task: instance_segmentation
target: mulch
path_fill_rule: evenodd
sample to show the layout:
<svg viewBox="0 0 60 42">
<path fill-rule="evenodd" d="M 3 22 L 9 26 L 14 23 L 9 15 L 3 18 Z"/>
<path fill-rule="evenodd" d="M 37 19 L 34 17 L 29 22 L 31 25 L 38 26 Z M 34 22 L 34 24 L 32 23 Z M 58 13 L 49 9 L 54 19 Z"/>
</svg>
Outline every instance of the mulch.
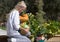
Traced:
<svg viewBox="0 0 60 42">
<path fill-rule="evenodd" d="M 8 36 L 4 35 L 0 35 L 0 42 L 7 42 Z"/>
</svg>

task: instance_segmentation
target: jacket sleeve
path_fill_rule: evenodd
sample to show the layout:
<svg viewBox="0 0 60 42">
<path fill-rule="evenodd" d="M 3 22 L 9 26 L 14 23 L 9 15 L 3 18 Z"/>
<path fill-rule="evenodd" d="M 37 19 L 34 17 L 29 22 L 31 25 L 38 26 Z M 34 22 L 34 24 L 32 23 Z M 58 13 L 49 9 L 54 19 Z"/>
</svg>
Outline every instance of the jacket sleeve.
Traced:
<svg viewBox="0 0 60 42">
<path fill-rule="evenodd" d="M 13 22 L 14 28 L 15 30 L 19 30 L 20 26 L 20 22 L 19 15 L 16 11 Z"/>
</svg>

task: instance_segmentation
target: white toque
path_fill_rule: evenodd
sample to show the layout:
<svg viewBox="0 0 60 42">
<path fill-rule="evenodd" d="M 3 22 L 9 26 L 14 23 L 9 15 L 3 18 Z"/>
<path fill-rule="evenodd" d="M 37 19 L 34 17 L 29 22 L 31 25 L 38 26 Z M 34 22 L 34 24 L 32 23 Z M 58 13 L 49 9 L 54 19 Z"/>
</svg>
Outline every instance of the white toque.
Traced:
<svg viewBox="0 0 60 42">
<path fill-rule="evenodd" d="M 20 6 L 27 7 L 24 1 L 22 1 L 18 3 L 17 6 Z"/>
</svg>

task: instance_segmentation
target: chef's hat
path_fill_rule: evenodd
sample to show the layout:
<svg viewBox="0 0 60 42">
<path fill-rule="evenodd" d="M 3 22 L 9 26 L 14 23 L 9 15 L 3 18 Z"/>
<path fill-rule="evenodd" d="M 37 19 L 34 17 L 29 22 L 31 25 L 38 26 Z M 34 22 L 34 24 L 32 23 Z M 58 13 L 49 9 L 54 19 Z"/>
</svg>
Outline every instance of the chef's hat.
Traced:
<svg viewBox="0 0 60 42">
<path fill-rule="evenodd" d="M 16 4 L 18 5 L 15 6 L 20 6 L 27 7 L 24 1 L 22 1 Z"/>
</svg>

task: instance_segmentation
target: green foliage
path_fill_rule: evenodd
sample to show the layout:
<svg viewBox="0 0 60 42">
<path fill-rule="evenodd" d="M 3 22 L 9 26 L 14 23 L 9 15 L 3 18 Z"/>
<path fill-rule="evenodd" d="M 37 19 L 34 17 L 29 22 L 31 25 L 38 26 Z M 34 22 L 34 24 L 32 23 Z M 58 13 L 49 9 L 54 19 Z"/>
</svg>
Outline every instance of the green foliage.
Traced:
<svg viewBox="0 0 60 42">
<path fill-rule="evenodd" d="M 0 26 L 0 29 L 5 30 L 6 30 L 6 27 L 4 26 Z"/>
<path fill-rule="evenodd" d="M 35 36 L 36 36 L 41 33 L 46 34 L 50 34 L 54 35 L 60 33 L 60 22 L 56 21 L 49 21 L 48 23 L 44 23 L 40 25 L 40 24 L 33 14 L 32 13 L 28 14 L 29 16 L 29 20 L 31 31 L 31 33 Z"/>
<path fill-rule="evenodd" d="M 29 21 L 30 27 L 31 31 L 30 29 L 32 35 L 36 36 L 41 33 L 45 33 L 45 28 L 42 26 L 43 25 L 39 23 L 37 19 L 37 18 L 34 17 L 36 16 L 31 13 L 27 14 L 29 15 Z"/>
<path fill-rule="evenodd" d="M 35 16 L 31 13 L 27 15 L 29 15 L 29 22 L 31 30 L 31 33 L 36 36 L 37 33 L 40 27 L 38 21 L 37 21 L 35 17 L 34 19 Z"/>
<path fill-rule="evenodd" d="M 45 33 L 42 31 L 45 31 L 45 29 L 43 29 L 42 24 L 44 21 L 43 16 L 45 13 L 43 11 L 43 0 L 36 0 L 34 1 L 37 6 L 36 6 L 38 10 L 35 14 L 37 15 L 33 15 L 31 12 L 29 15 L 29 19 L 30 23 L 31 31 L 34 36 L 36 36 L 41 33 Z M 33 12 L 34 12 L 34 11 L 33 10 Z"/>
<path fill-rule="evenodd" d="M 37 5 L 39 4 L 36 4 L 36 0 L 25 0 L 25 1 L 27 5 L 27 10 L 30 12 L 34 14 L 36 14 L 37 10 L 38 12 L 38 8 Z"/>
<path fill-rule="evenodd" d="M 35 16 L 40 25 L 45 21 L 43 17 L 45 13 L 43 10 L 43 4 L 44 6 L 43 1 L 44 0 L 36 0 L 37 2 L 36 1 L 37 5 L 38 11 L 36 14 L 36 16 Z"/>
<path fill-rule="evenodd" d="M 14 8 L 14 7 L 18 2 L 20 0 L 0 0 L 0 16 L 1 14 L 5 14 L 9 12 L 10 12 L 10 10 Z"/>
<path fill-rule="evenodd" d="M 16 4 L 17 4 L 19 0 L 0 0 L 0 16 L 1 20 L 0 21 L 4 21 L 3 22 L 7 20 L 5 20 L 6 18 L 6 13 L 7 15 L 10 11 L 11 10 L 13 9 Z M 20 1 L 21 1 L 22 0 L 20 0 Z"/>
<path fill-rule="evenodd" d="M 58 18 L 56 17 L 60 16 L 60 0 L 43 0 L 44 2 L 44 9 L 43 9 L 46 13 L 45 18 L 48 20 L 58 20 Z"/>
<path fill-rule="evenodd" d="M 49 23 L 44 23 L 43 27 L 47 29 L 46 30 L 45 33 L 49 33 L 53 35 L 58 34 L 60 31 L 60 22 L 56 21 L 49 21 Z"/>
</svg>

